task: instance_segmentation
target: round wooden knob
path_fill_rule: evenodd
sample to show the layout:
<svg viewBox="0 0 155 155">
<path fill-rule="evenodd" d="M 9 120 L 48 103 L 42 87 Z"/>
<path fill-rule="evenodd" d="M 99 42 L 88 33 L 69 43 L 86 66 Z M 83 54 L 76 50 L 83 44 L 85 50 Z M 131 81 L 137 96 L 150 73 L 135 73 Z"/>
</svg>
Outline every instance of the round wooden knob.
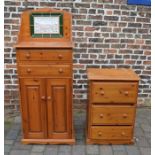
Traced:
<svg viewBox="0 0 155 155">
<path fill-rule="evenodd" d="M 41 99 L 44 100 L 45 100 L 45 96 L 42 96 Z"/>
<path fill-rule="evenodd" d="M 122 132 L 121 135 L 124 136 L 125 136 L 125 132 Z"/>
<path fill-rule="evenodd" d="M 59 72 L 59 73 L 63 73 L 63 71 L 60 67 Z"/>
<path fill-rule="evenodd" d="M 123 113 L 123 118 L 127 118 L 128 115 L 125 113 L 124 115 Z"/>
<path fill-rule="evenodd" d="M 129 93 L 130 92 L 126 91 L 124 93 L 127 97 Z"/>
<path fill-rule="evenodd" d="M 100 118 L 103 118 L 103 114 L 100 114 Z"/>
<path fill-rule="evenodd" d="M 30 58 L 30 54 L 28 52 L 26 55 L 27 60 L 28 59 Z"/>
<path fill-rule="evenodd" d="M 102 132 L 98 132 L 98 136 L 102 136 Z"/>
<path fill-rule="evenodd" d="M 27 73 L 31 73 L 31 69 L 29 67 L 27 70 Z"/>
<path fill-rule="evenodd" d="M 50 100 L 51 100 L 51 96 L 48 96 L 47 99 Z"/>
<path fill-rule="evenodd" d="M 104 91 L 102 91 L 99 93 L 103 96 L 104 95 Z"/>
<path fill-rule="evenodd" d="M 59 59 L 62 59 L 63 57 L 60 53 L 58 56 Z"/>
</svg>

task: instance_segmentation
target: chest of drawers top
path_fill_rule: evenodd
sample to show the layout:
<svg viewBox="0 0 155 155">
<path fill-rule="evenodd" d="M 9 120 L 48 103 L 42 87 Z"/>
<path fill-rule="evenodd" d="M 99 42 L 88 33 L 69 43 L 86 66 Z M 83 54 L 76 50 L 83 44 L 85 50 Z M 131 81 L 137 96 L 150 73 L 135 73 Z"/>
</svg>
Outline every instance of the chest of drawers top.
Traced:
<svg viewBox="0 0 155 155">
<path fill-rule="evenodd" d="M 129 69 L 104 69 L 88 68 L 87 71 L 88 80 L 100 80 L 105 81 L 103 80 L 108 81 L 139 81 L 139 77 L 138 76 L 133 70 Z"/>
</svg>

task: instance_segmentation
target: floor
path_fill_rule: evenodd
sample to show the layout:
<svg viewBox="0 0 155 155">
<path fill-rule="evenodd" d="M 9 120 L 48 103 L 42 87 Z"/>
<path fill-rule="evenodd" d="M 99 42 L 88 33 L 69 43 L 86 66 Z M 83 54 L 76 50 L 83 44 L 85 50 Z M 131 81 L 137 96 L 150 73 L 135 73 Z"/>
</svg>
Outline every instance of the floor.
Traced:
<svg viewBox="0 0 155 155">
<path fill-rule="evenodd" d="M 71 146 L 69 145 L 24 145 L 20 143 L 21 135 L 20 118 L 21 117 L 17 116 L 13 119 L 9 120 L 9 122 L 6 118 L 5 125 L 5 155 L 151 155 L 151 122 L 151 112 L 150 108 L 138 108 L 137 110 L 137 114 L 135 128 L 135 144 L 133 145 L 86 145 L 85 143 L 85 139 L 84 128 L 86 123 L 85 122 L 85 111 L 80 111 L 78 110 L 74 112 L 74 119 L 76 138 L 76 144 Z"/>
</svg>

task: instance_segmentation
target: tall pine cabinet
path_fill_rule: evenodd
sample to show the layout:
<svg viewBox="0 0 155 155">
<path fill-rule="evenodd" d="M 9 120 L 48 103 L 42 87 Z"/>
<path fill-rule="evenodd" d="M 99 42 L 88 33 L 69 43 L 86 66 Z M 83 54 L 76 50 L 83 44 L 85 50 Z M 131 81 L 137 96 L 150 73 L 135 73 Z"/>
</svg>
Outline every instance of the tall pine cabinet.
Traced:
<svg viewBox="0 0 155 155">
<path fill-rule="evenodd" d="M 20 99 L 20 106 L 22 119 L 22 123 L 23 135 L 22 142 L 26 144 L 32 143 L 45 144 L 74 144 L 75 142 L 73 126 L 72 113 L 72 47 L 73 49 L 72 42 L 71 14 L 65 11 L 58 10 L 46 8 L 42 9 L 24 11 L 21 18 L 21 25 L 17 43 L 15 46 L 16 50 L 17 62 L 17 70 L 19 79 Z"/>
</svg>

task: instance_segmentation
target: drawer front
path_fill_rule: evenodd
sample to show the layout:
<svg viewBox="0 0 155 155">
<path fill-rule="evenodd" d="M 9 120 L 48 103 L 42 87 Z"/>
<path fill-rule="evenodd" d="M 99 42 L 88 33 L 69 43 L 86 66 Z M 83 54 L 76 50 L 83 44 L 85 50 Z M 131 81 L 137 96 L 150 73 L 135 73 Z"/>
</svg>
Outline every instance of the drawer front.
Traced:
<svg viewBox="0 0 155 155">
<path fill-rule="evenodd" d="M 137 95 L 137 87 L 138 87 L 137 83 L 133 82 L 92 82 L 92 89 L 91 87 L 92 92 L 92 96 L 91 101 L 94 103 L 136 103 Z"/>
<path fill-rule="evenodd" d="M 92 125 L 132 125 L 134 121 L 135 113 L 135 107 L 131 106 L 103 106 L 97 105 L 99 106 L 93 105 L 92 104 L 91 117 L 91 121 Z"/>
<path fill-rule="evenodd" d="M 98 126 L 92 126 L 90 132 L 90 137 L 93 139 L 98 139 L 113 140 L 119 140 L 119 139 L 121 140 L 130 139 L 132 138 L 133 128 L 130 126 L 125 126 L 121 127 L 117 126 L 106 126 L 102 127 Z"/>
<path fill-rule="evenodd" d="M 19 50 L 21 51 L 17 51 L 17 58 L 19 61 L 24 60 L 22 61 L 29 60 L 27 61 L 32 60 L 45 60 L 58 61 L 62 62 L 60 61 L 64 62 L 63 61 L 71 62 L 72 60 L 72 52 L 68 50 L 61 51 L 57 50 L 48 51 L 38 50 Z"/>
<path fill-rule="evenodd" d="M 28 65 L 20 65 L 18 71 L 19 75 L 22 76 L 61 76 L 59 77 L 68 76 L 72 76 L 72 70 L 70 65 L 30 65 L 32 66 Z"/>
</svg>

